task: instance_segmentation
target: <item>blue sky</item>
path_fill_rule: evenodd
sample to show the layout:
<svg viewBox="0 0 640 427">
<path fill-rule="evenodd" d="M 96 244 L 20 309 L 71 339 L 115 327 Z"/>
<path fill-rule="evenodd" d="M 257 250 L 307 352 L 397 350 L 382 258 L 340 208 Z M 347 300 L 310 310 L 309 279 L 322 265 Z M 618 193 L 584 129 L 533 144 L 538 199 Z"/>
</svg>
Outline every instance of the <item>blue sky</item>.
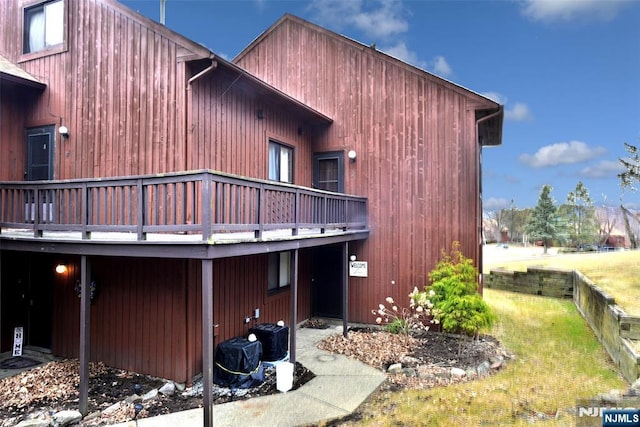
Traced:
<svg viewBox="0 0 640 427">
<path fill-rule="evenodd" d="M 166 25 L 230 60 L 286 12 L 291 13 L 368 45 L 375 42 L 378 49 L 495 100 L 506 106 L 502 146 L 483 150 L 484 209 L 498 209 L 514 203 L 519 208 L 535 206 L 541 185 L 550 184 L 554 189 L 552 195 L 558 203 L 564 202 L 568 193 L 582 180 L 596 204 L 618 205 L 622 194 L 617 176 L 620 171 L 618 158 L 626 156 L 623 142 L 640 145 L 640 0 L 502 0 L 498 1 L 386 0 L 317 0 L 313 1 L 239 0 L 166 0 Z M 159 20 L 159 0 L 121 0 L 124 4 L 155 20 Z M 640 207 L 640 194 L 626 193 L 622 199 L 627 206 Z"/>
</svg>

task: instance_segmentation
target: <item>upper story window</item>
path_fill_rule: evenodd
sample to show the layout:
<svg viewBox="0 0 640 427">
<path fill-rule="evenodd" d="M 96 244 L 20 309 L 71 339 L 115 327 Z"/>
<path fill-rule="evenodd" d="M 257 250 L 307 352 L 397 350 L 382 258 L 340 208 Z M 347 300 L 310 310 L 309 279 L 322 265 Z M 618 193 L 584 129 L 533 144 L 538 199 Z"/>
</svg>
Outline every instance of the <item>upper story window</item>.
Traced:
<svg viewBox="0 0 640 427">
<path fill-rule="evenodd" d="M 289 183 L 293 183 L 293 148 L 283 145 L 273 141 L 269 141 L 269 179 L 276 181 Z"/>
<path fill-rule="evenodd" d="M 26 54 L 45 50 L 63 45 L 64 39 L 64 0 L 55 0 L 38 4 L 24 9 L 24 20 L 23 53 Z"/>
</svg>

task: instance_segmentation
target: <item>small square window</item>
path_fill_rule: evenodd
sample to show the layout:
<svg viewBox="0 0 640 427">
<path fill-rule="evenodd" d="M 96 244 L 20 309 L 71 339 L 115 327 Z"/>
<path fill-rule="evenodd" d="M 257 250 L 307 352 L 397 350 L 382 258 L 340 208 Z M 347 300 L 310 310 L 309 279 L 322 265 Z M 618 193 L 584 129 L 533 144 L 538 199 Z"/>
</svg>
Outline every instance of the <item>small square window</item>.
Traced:
<svg viewBox="0 0 640 427">
<path fill-rule="evenodd" d="M 24 9 L 24 26 L 23 53 L 33 53 L 62 45 L 64 41 L 64 0 L 55 0 Z"/>
<path fill-rule="evenodd" d="M 270 253 L 268 256 L 268 292 L 275 292 L 279 290 L 290 286 L 291 276 L 291 252 L 281 252 L 279 253 Z"/>
<path fill-rule="evenodd" d="M 276 181 L 289 183 L 293 183 L 293 149 L 270 140 L 269 145 L 269 179 Z"/>
</svg>

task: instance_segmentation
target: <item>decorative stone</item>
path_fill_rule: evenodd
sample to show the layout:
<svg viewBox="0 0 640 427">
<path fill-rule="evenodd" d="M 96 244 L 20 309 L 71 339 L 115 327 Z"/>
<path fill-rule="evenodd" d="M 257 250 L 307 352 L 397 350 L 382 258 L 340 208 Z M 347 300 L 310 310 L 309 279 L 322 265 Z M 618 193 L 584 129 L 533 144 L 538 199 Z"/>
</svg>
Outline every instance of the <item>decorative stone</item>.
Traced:
<svg viewBox="0 0 640 427">
<path fill-rule="evenodd" d="M 17 424 L 16 427 L 48 427 L 50 424 L 48 420 L 38 419 L 32 419 L 28 420 L 24 420 Z"/>
<path fill-rule="evenodd" d="M 491 364 L 491 369 L 495 370 L 499 369 L 502 365 L 503 362 L 501 361 L 496 361 Z"/>
<path fill-rule="evenodd" d="M 119 409 L 121 405 L 120 402 L 116 402 L 118 403 L 113 404 L 102 411 L 104 415 L 109 415 L 113 413 Z"/>
<path fill-rule="evenodd" d="M 131 395 L 124 400 L 125 404 L 129 404 L 138 403 L 142 401 L 142 397 L 136 394 L 132 394 L 134 395 Z"/>
<path fill-rule="evenodd" d="M 83 418 L 83 421 L 88 421 L 99 418 L 102 414 L 102 412 L 100 411 L 94 411 Z"/>
<path fill-rule="evenodd" d="M 79 421 L 83 418 L 81 413 L 77 411 L 71 410 L 64 410 L 57 413 L 53 415 L 53 419 L 52 424 L 55 427 L 62 427 Z"/>
<path fill-rule="evenodd" d="M 177 390 L 181 392 L 185 391 L 186 387 L 187 386 L 183 383 L 174 383 L 176 387 Z"/>
<path fill-rule="evenodd" d="M 479 376 L 485 375 L 489 373 L 491 368 L 491 364 L 487 361 L 485 361 L 481 363 L 476 369 Z"/>
<path fill-rule="evenodd" d="M 388 368 L 388 372 L 393 373 L 398 373 L 402 371 L 402 364 L 400 363 L 394 363 L 396 364 L 391 364 Z"/>
<path fill-rule="evenodd" d="M 153 400 L 157 398 L 158 394 L 158 390 L 157 389 L 153 389 L 151 390 L 142 396 L 142 402 L 145 402 Z"/>
<path fill-rule="evenodd" d="M 412 377 L 416 377 L 417 375 L 417 373 L 415 369 L 411 368 L 403 368 L 402 371 L 405 376 Z"/>
<path fill-rule="evenodd" d="M 468 368 L 466 371 L 467 378 L 468 377 L 472 378 L 475 377 L 477 374 L 477 372 L 475 368 Z"/>
<path fill-rule="evenodd" d="M 461 378 L 465 376 L 466 376 L 466 371 L 460 368 L 454 367 L 453 367 L 450 372 L 451 376 L 457 378 Z"/>
<path fill-rule="evenodd" d="M 176 388 L 175 384 L 172 382 L 167 382 L 158 390 L 159 392 L 160 393 L 166 396 L 171 396 L 175 394 Z"/>
</svg>

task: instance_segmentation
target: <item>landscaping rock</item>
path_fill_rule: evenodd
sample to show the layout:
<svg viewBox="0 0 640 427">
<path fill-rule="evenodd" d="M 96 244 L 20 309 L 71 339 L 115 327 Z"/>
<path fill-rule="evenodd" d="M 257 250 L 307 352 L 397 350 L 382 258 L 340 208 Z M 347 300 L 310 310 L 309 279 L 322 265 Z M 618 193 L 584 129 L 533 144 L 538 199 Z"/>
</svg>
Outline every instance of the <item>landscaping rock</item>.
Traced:
<svg viewBox="0 0 640 427">
<path fill-rule="evenodd" d="M 52 425 L 55 427 L 62 427 L 79 421 L 83 418 L 81 413 L 77 411 L 73 410 L 66 410 L 64 411 L 60 411 L 53 415 Z"/>
<path fill-rule="evenodd" d="M 484 361 L 479 365 L 478 366 L 476 369 L 479 376 L 485 375 L 489 373 L 491 369 L 491 365 L 488 361 Z"/>
<path fill-rule="evenodd" d="M 630 388 L 637 391 L 640 391 L 640 378 L 638 378 L 631 386 Z"/>
<path fill-rule="evenodd" d="M 402 371 L 405 376 L 412 377 L 416 377 L 417 375 L 417 373 L 415 369 L 411 368 L 403 368 Z"/>
<path fill-rule="evenodd" d="M 466 371 L 460 368 L 455 367 L 451 369 L 450 373 L 452 377 L 459 378 L 466 376 Z"/>
<path fill-rule="evenodd" d="M 475 368 L 468 368 L 466 371 L 466 375 L 468 378 L 472 378 L 476 376 L 477 374 L 477 372 Z"/>
<path fill-rule="evenodd" d="M 168 396 L 172 396 L 174 395 L 176 391 L 176 387 L 174 383 L 172 382 L 167 382 L 157 391 L 163 395 Z"/>
<path fill-rule="evenodd" d="M 141 401 L 144 402 L 150 401 L 156 399 L 158 395 L 158 389 L 153 389 L 143 395 Z"/>
<path fill-rule="evenodd" d="M 400 363 L 394 363 L 389 366 L 387 370 L 390 373 L 398 373 L 402 371 L 402 364 Z"/>
<path fill-rule="evenodd" d="M 48 427 L 50 424 L 49 420 L 39 419 L 29 419 L 31 420 L 26 420 L 22 421 L 15 426 L 17 427 Z"/>
<path fill-rule="evenodd" d="M 133 394 L 126 398 L 124 401 L 125 404 L 129 404 L 138 403 L 142 401 L 142 397 L 136 394 Z"/>
<path fill-rule="evenodd" d="M 120 402 L 116 402 L 118 403 L 113 404 L 102 411 L 104 415 L 109 415 L 119 410 L 121 405 Z"/>
</svg>

